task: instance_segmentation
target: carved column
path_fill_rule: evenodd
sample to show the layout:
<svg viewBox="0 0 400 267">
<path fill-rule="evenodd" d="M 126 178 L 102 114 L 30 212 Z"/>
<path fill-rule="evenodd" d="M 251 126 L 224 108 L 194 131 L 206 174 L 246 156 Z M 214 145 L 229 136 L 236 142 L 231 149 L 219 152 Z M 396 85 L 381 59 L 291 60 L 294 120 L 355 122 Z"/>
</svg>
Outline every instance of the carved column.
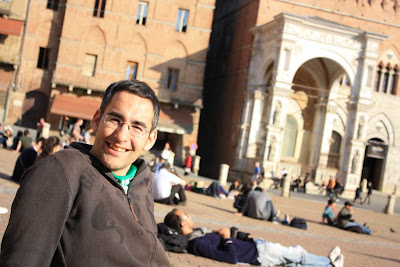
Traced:
<svg viewBox="0 0 400 267">
<path fill-rule="evenodd" d="M 263 129 L 260 129 L 261 120 L 263 109 L 264 94 L 261 88 L 256 89 L 258 90 L 253 91 L 253 101 L 251 121 L 249 132 L 247 148 L 246 157 L 249 158 L 257 158 L 257 150 L 261 146 L 262 142 L 260 132 L 263 132 Z"/>
<path fill-rule="evenodd" d="M 343 156 L 341 170 L 342 181 L 344 182 L 344 189 L 345 187 L 344 197 L 353 197 L 355 190 L 360 183 L 365 152 L 366 144 L 366 139 L 365 141 L 368 117 L 368 113 L 367 113 L 369 105 L 354 102 L 349 104 L 349 114 L 350 121 L 347 126 L 350 134 L 346 135 L 345 144 L 346 148 Z M 354 117 L 350 116 L 352 113 Z"/>
<path fill-rule="evenodd" d="M 317 130 L 319 132 L 314 132 L 315 136 L 314 148 L 313 155 L 313 166 L 316 166 L 315 181 L 316 183 L 322 182 L 323 178 L 329 175 L 326 169 L 327 168 L 328 158 L 330 150 L 331 141 L 334 122 L 336 106 L 333 102 L 325 105 L 323 100 L 319 105 L 320 107 L 318 116 L 319 116 L 320 125 L 318 125 L 318 128 L 314 127 L 315 131 Z M 316 158 L 314 157 L 318 154 L 320 155 Z M 319 127 L 322 125 L 322 128 Z"/>
</svg>

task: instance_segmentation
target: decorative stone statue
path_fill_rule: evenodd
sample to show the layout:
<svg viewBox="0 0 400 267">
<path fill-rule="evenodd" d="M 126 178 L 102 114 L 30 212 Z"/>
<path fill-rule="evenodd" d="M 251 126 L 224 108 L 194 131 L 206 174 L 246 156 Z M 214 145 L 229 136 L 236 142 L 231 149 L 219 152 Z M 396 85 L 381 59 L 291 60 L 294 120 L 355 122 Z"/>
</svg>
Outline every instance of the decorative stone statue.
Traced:
<svg viewBox="0 0 400 267">
<path fill-rule="evenodd" d="M 269 148 L 268 159 L 269 161 L 273 161 L 276 148 L 276 137 L 274 136 L 272 136 L 270 142 Z"/>
<path fill-rule="evenodd" d="M 360 120 L 358 125 L 357 138 L 357 139 L 361 139 L 363 135 L 365 124 L 365 119 L 362 115 L 360 118 Z"/>
<path fill-rule="evenodd" d="M 358 166 L 360 158 L 359 151 L 360 150 L 357 150 L 352 160 L 351 173 L 356 173 Z"/>
<path fill-rule="evenodd" d="M 281 109 L 281 103 L 279 100 L 275 106 L 275 110 L 273 116 L 273 124 L 278 125 L 280 123 Z"/>
</svg>

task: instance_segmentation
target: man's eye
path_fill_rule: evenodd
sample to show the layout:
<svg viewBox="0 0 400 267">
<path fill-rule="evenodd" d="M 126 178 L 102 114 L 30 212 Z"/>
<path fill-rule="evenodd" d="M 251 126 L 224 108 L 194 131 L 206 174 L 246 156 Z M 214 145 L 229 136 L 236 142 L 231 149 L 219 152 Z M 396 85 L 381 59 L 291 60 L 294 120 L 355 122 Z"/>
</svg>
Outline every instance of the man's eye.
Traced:
<svg viewBox="0 0 400 267">
<path fill-rule="evenodd" d="M 112 117 L 108 119 L 113 122 L 119 123 L 121 121 L 117 118 Z"/>
<path fill-rule="evenodd" d="M 134 125 L 131 126 L 133 130 L 134 128 L 137 132 L 138 131 L 142 132 L 143 130 L 140 126 Z"/>
</svg>

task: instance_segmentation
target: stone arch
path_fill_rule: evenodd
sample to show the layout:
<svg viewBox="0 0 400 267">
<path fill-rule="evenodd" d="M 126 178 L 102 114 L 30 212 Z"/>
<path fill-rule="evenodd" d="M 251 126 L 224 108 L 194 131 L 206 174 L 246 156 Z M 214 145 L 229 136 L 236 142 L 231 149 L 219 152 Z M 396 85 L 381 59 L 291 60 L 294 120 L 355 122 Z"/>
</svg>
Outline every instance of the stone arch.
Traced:
<svg viewBox="0 0 400 267">
<path fill-rule="evenodd" d="M 177 58 L 182 59 L 186 59 L 188 55 L 187 49 L 184 44 L 180 41 L 176 41 L 175 43 L 165 49 L 164 55 L 165 59 L 175 59 Z"/>
<path fill-rule="evenodd" d="M 144 38 L 140 33 L 137 33 L 127 40 L 124 41 L 124 45 L 122 51 L 120 66 L 122 71 L 125 72 L 126 65 L 128 61 L 138 62 L 138 76 L 143 76 L 145 61 L 146 63 L 146 54 L 148 50 L 148 46 L 145 39 Z"/>
<path fill-rule="evenodd" d="M 258 84 L 266 84 L 266 76 L 267 72 L 271 65 L 272 65 L 272 83 L 274 82 L 275 78 L 273 74 L 275 67 L 275 59 L 272 54 L 266 54 L 268 55 L 263 55 L 264 57 L 262 58 L 261 67 L 256 70 L 257 74 L 255 76 L 255 81 L 253 81 L 253 83 Z"/>
<path fill-rule="evenodd" d="M 384 141 L 386 144 L 395 146 L 395 133 L 393 125 L 390 119 L 384 112 L 377 114 L 369 118 L 368 123 L 367 135 L 366 139 L 369 140 L 374 138 L 378 138 Z"/>
<path fill-rule="evenodd" d="M 183 43 L 179 41 L 178 41 L 173 44 L 165 49 L 164 56 L 165 60 L 164 69 L 162 72 L 165 78 L 167 74 L 167 68 L 174 68 L 179 69 L 179 79 L 180 81 L 185 80 L 185 74 L 187 61 L 188 57 L 187 50 Z"/>
<path fill-rule="evenodd" d="M 90 51 L 90 55 L 91 54 L 96 54 L 97 56 L 97 63 L 98 61 L 100 67 L 102 68 L 104 63 L 104 58 L 105 48 L 107 45 L 106 35 L 103 29 L 96 25 L 89 28 L 82 36 L 80 50 L 79 63 L 82 65 L 84 61 L 85 55 L 87 51 Z M 87 48 L 88 47 L 90 47 L 90 50 Z"/>
<path fill-rule="evenodd" d="M 296 60 L 291 62 L 288 76 L 290 77 L 288 80 L 292 81 L 299 68 L 301 68 L 305 63 L 314 59 L 320 58 L 324 58 L 329 59 L 339 65 L 344 71 L 348 75 L 351 84 L 354 84 L 354 78 L 356 73 L 356 69 L 352 65 L 344 56 L 334 52 L 321 49 L 314 47 L 303 47 L 304 50 L 313 50 L 311 51 L 304 51 L 304 53 L 300 54 L 296 58 Z"/>
</svg>

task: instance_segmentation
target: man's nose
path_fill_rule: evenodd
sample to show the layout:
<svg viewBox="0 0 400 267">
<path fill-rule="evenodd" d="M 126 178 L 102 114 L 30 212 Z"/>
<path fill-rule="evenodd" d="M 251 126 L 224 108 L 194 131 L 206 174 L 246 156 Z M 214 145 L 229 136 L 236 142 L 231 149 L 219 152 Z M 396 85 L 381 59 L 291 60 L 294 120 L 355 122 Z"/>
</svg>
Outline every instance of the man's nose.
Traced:
<svg viewBox="0 0 400 267">
<path fill-rule="evenodd" d="M 115 129 L 115 136 L 119 139 L 117 140 L 123 141 L 127 140 L 129 137 L 129 128 L 128 124 L 124 124 L 126 123 L 123 124 Z"/>
</svg>

